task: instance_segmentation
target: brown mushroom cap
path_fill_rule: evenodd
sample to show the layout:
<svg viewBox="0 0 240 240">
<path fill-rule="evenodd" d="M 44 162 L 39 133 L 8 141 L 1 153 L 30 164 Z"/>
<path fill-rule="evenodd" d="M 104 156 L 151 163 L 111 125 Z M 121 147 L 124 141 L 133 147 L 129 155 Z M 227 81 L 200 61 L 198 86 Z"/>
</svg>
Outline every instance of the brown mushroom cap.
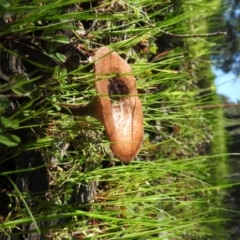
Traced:
<svg viewBox="0 0 240 240">
<path fill-rule="evenodd" d="M 114 154 L 123 162 L 127 162 L 133 159 L 139 153 L 143 138 L 143 120 L 142 105 L 140 100 L 137 95 L 136 84 L 130 65 L 125 62 L 116 52 L 112 52 L 108 47 L 101 47 L 96 51 L 95 58 L 95 68 L 96 80 L 95 84 L 98 95 L 90 104 L 93 104 L 95 109 L 94 117 L 101 121 L 106 130 L 107 136 L 111 144 L 111 148 Z"/>
</svg>

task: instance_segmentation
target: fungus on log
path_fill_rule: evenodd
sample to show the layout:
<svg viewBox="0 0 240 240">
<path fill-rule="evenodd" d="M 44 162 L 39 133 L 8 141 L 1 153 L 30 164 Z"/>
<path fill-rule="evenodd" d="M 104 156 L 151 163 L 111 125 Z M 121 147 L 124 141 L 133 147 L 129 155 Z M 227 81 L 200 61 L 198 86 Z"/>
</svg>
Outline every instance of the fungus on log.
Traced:
<svg viewBox="0 0 240 240">
<path fill-rule="evenodd" d="M 100 47 L 95 54 L 95 67 L 94 65 L 96 80 L 95 85 L 97 93 L 97 96 L 92 98 L 91 102 L 86 105 L 79 105 L 61 104 L 62 108 L 61 112 L 78 116 L 86 116 L 88 115 L 94 117 L 104 125 L 108 139 L 111 144 L 110 146 L 114 154 L 123 162 L 129 162 L 138 154 L 143 140 L 143 121 L 142 104 L 137 94 L 135 77 L 133 76 L 131 67 L 117 53 L 112 51 L 107 47 Z"/>
</svg>

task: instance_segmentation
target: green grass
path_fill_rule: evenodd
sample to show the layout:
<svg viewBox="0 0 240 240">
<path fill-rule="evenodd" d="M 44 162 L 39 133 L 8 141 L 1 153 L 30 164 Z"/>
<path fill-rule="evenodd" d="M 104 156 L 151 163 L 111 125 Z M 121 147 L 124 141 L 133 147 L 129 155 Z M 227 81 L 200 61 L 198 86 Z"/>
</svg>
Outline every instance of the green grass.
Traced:
<svg viewBox="0 0 240 240">
<path fill-rule="evenodd" d="M 93 87 L 94 75 L 91 71 L 92 65 L 80 65 L 77 70 L 68 71 L 60 65 L 55 67 L 50 78 L 41 82 L 34 77 L 32 82 L 23 77 L 13 78 L 9 84 L 0 86 L 2 96 L 10 90 L 17 95 L 28 94 L 28 100 L 21 103 L 15 112 L 9 115 L 2 115 L 3 129 L 1 138 L 7 146 L 2 146 L 3 157 L 2 162 L 8 161 L 24 152 L 31 151 L 39 152 L 43 158 L 49 182 L 47 193 L 42 197 L 40 192 L 35 198 L 31 193 L 19 190 L 17 185 L 11 179 L 12 190 L 6 193 L 15 201 L 14 206 L 0 225 L 2 233 L 13 237 L 19 234 L 16 230 L 25 224 L 34 223 L 36 231 L 51 239 L 76 239 L 81 237 L 90 239 L 226 239 L 225 233 L 219 230 L 225 221 L 221 201 L 225 190 L 230 184 L 217 177 L 228 173 L 224 156 L 225 148 L 221 109 L 206 110 L 198 106 L 215 104 L 218 100 L 213 89 L 213 77 L 210 73 L 209 57 L 214 40 L 210 38 L 180 38 L 163 34 L 161 30 L 182 34 L 207 33 L 210 16 L 220 9 L 220 0 L 175 1 L 171 3 L 151 1 L 132 1 L 118 1 L 118 10 L 112 8 L 113 1 L 103 1 L 102 6 L 76 13 L 61 13 L 58 8 L 70 2 L 61 1 L 44 4 L 39 7 L 38 3 L 26 3 L 24 8 L 19 3 L 13 3 L 8 11 L 16 12 L 19 17 L 10 27 L 3 27 L 0 35 L 13 34 L 17 40 L 36 29 L 43 30 L 40 40 L 47 41 L 48 49 L 54 48 L 57 43 L 69 41 L 64 37 L 57 37 L 52 34 L 59 27 L 74 28 L 66 24 L 73 18 L 77 21 L 98 19 L 98 24 L 88 39 L 79 39 L 88 51 L 109 43 L 111 48 L 133 61 L 132 67 L 137 79 L 137 86 L 143 106 L 145 133 L 142 148 L 137 158 L 128 165 L 121 164 L 112 156 L 101 124 L 90 117 L 80 118 L 63 115 L 59 111 L 58 102 L 85 103 L 96 94 Z M 95 183 L 99 186 L 97 192 L 93 193 L 88 202 L 80 204 L 78 197 L 72 198 L 82 185 L 91 188 Z M 25 142 L 21 141 L 13 130 L 26 130 L 32 137 Z M 148 51 L 133 51 L 140 41 L 148 43 Z M 11 177 L 13 173 L 21 174 L 22 169 L 16 171 L 2 172 L 0 176 Z M 47 26 L 43 25 L 37 27 L 33 24 L 40 19 L 49 21 Z M 58 144 L 70 144 L 70 148 L 63 154 Z M 63 56 L 48 52 L 56 60 L 62 61 Z M 103 168 L 102 162 L 107 162 L 109 167 Z M 207 147 L 212 144 L 211 155 Z M 0 48 L 11 50 L 2 44 Z M 34 168 L 25 170 L 35 173 Z M 165 54 L 153 59 L 159 53 Z M 40 62 L 41 68 L 47 66 Z M 118 27 L 124 24 L 125 28 Z"/>
</svg>

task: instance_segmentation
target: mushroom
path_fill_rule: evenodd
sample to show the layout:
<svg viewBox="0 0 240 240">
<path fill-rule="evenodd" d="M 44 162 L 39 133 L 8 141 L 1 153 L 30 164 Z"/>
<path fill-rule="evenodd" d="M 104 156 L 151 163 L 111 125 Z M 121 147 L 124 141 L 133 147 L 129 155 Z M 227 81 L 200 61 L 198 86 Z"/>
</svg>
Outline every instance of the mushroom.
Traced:
<svg viewBox="0 0 240 240">
<path fill-rule="evenodd" d="M 136 82 L 129 64 L 124 61 L 117 53 L 112 51 L 107 47 L 100 47 L 95 54 L 95 73 L 96 79 L 95 86 L 98 95 L 92 98 L 92 100 L 87 105 L 79 105 L 61 104 L 62 108 L 61 112 L 78 116 L 86 116 L 88 115 L 94 117 L 104 125 L 106 131 L 107 137 L 111 144 L 110 146 L 114 154 L 123 162 L 129 162 L 138 154 L 143 140 L 143 120 L 142 105 L 137 93 L 136 86 Z"/>
</svg>

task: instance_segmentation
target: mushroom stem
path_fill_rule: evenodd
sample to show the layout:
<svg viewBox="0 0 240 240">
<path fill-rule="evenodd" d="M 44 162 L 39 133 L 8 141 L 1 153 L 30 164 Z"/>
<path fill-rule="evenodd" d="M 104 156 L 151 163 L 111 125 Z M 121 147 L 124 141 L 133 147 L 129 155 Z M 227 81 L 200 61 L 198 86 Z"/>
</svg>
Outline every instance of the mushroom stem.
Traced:
<svg viewBox="0 0 240 240">
<path fill-rule="evenodd" d="M 61 108 L 60 112 L 64 114 L 76 116 L 90 116 L 95 118 L 101 122 L 102 123 L 103 123 L 102 114 L 103 113 L 99 112 L 99 100 L 97 97 L 93 97 L 91 101 L 89 103 L 85 104 L 78 105 L 76 104 L 70 104 L 60 103 L 58 104 L 62 107 Z"/>
<path fill-rule="evenodd" d="M 90 103 L 86 104 L 76 105 L 78 104 L 70 104 L 60 103 L 58 104 L 62 107 L 61 108 L 60 112 L 64 114 L 78 116 L 92 116 L 91 109 L 89 105 L 90 105 Z"/>
</svg>

